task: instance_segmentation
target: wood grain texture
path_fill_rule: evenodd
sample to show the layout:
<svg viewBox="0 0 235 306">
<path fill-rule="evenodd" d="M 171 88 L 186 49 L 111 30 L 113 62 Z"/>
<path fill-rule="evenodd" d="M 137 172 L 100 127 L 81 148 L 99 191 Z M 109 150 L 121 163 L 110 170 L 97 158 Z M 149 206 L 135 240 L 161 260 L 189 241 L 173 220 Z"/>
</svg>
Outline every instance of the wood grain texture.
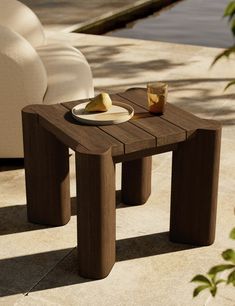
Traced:
<svg viewBox="0 0 235 306">
<path fill-rule="evenodd" d="M 173 144 L 184 141 L 186 138 L 186 134 L 184 130 L 164 120 L 163 120 L 159 117 L 155 116 L 155 117 L 146 118 L 142 118 L 131 122 L 140 128 L 147 132 L 156 138 L 156 143 L 157 147 L 165 146 L 168 145 Z"/>
<path fill-rule="evenodd" d="M 131 122 L 134 125 L 154 136 L 156 139 L 157 147 L 163 146 L 180 142 L 186 140 L 187 134 L 184 128 L 177 124 L 173 121 L 165 120 L 165 115 L 153 115 L 149 113 L 147 103 L 147 93 L 145 89 L 131 89 L 123 93 L 118 94 L 119 97 L 125 99 L 127 104 L 131 103 L 132 106 L 134 103 L 137 107 L 141 108 L 141 112 L 137 113 L 135 117 Z M 167 114 L 167 106 L 166 108 L 166 112 Z M 169 104 L 168 108 L 171 107 Z"/>
<path fill-rule="evenodd" d="M 141 103 L 145 102 L 142 96 L 140 98 L 135 91 L 133 93 L 134 97 L 138 97 L 141 101 L 140 106 L 132 102 L 119 94 L 115 95 L 111 95 L 112 101 L 117 101 L 122 102 L 128 104 L 134 108 L 135 114 L 133 118 L 128 122 L 116 125 L 105 126 L 99 126 L 99 128 L 107 134 L 113 137 L 124 144 L 125 154 L 136 152 L 140 150 L 163 146 L 183 141 L 186 139 L 186 134 L 185 130 L 165 120 L 160 117 L 151 114 L 145 106 L 145 109 Z M 69 103 L 63 103 L 68 109 L 72 109 L 78 102 L 71 102 Z M 135 101 L 135 98 L 132 100 Z"/>
<path fill-rule="evenodd" d="M 111 148 L 113 155 L 123 154 L 124 150 L 123 144 L 116 139 L 109 135 L 101 131 L 98 127 L 79 124 L 72 116 L 68 109 L 62 105 L 58 104 L 58 105 L 41 106 L 37 111 L 39 116 L 39 120 L 41 125 L 52 133 L 59 139 L 72 149 L 76 151 L 77 146 L 82 146 L 92 152 L 94 151 L 101 152 Z"/>
<path fill-rule="evenodd" d="M 201 119 L 168 103 L 164 115 L 158 116 L 148 113 L 146 89 L 131 89 L 126 92 L 111 96 L 112 99 L 129 104 L 135 109 L 135 115 L 130 121 L 118 125 L 104 126 L 87 126 L 80 124 L 73 119 L 70 111 L 73 106 L 84 102 L 84 100 L 48 106 L 43 105 L 26 107 L 22 112 L 23 122 L 28 217 L 30 221 L 50 225 L 61 225 L 67 223 L 70 217 L 68 146 L 76 151 L 76 170 L 78 214 L 78 242 L 79 274 L 87 278 L 98 279 L 106 277 L 110 272 L 115 262 L 115 163 L 122 162 L 122 196 L 123 202 L 129 205 L 139 205 L 146 202 L 151 192 L 151 156 L 173 150 L 170 231 L 170 239 L 177 242 L 198 245 L 208 245 L 214 241 L 215 231 L 221 133 L 221 126 L 216 121 Z"/>
<path fill-rule="evenodd" d="M 56 226 L 65 224 L 70 220 L 71 210 L 70 203 L 69 180 L 69 161 L 68 148 L 45 129 L 41 127 L 38 121 L 38 115 L 34 112 L 33 108 L 27 107 L 22 112 L 23 122 L 24 150 L 26 186 L 27 203 L 28 221 L 36 223 Z"/>
<path fill-rule="evenodd" d="M 152 160 L 152 156 L 148 157 L 144 157 L 140 159 L 133 160 L 122 163 L 122 199 L 123 203 L 130 205 L 140 205 L 146 203 L 151 193 L 151 178 Z"/>
<path fill-rule="evenodd" d="M 113 125 L 105 127 L 101 127 L 102 130 L 113 137 L 114 137 L 124 144 L 125 151 L 125 155 L 126 154 L 139 151 L 145 149 L 155 148 L 156 146 L 156 139 L 152 135 L 137 127 L 127 122 L 128 123 L 124 123 L 117 125 Z"/>
<path fill-rule="evenodd" d="M 124 150 L 125 154 L 135 152 L 144 149 L 152 148 L 156 147 L 156 141 L 155 137 L 134 125 L 129 122 L 127 122 L 120 124 L 116 124 L 105 126 L 98 126 L 99 129 L 109 135 L 116 139 L 124 145 Z M 117 101 L 125 103 L 130 102 L 115 95 L 110 95 L 113 102 Z M 75 102 L 64 103 L 63 105 L 70 110 L 79 103 Z M 143 112 L 143 109 L 139 107 L 134 105 L 135 111 Z M 134 104 L 127 103 L 132 106 Z"/>
<path fill-rule="evenodd" d="M 115 211 L 116 207 L 115 202 L 115 167 L 112 158 L 111 149 L 101 154 L 91 154 L 80 150 L 76 155 L 77 189 L 78 217 L 78 249 L 79 271 L 80 275 L 87 278 L 98 279 L 106 277 L 111 270 L 115 262 Z"/>
<path fill-rule="evenodd" d="M 203 128 L 207 126 L 207 121 L 196 116 L 170 103 L 166 103 L 165 112 L 159 118 L 166 121 L 171 123 L 178 127 L 179 127 L 185 130 L 187 137 L 194 133 L 198 128 Z M 128 100 L 137 105 L 142 107 L 146 110 L 148 110 L 147 101 L 147 93 L 145 88 L 132 88 L 123 93 L 119 94 L 122 97 Z"/>
<path fill-rule="evenodd" d="M 221 130 L 221 126 L 215 123 L 210 128 L 197 130 L 186 142 L 179 144 L 177 149 L 173 153 L 172 177 L 171 200 L 170 235 L 170 239 L 176 242 L 193 244 L 194 245 L 208 245 L 213 243 L 215 235 L 216 215 L 218 183 L 220 152 Z"/>
<path fill-rule="evenodd" d="M 152 149 L 148 149 L 140 150 L 140 151 L 118 156 L 113 157 L 114 162 L 117 163 L 134 160 L 143 158 L 144 157 L 152 156 L 155 155 L 160 154 L 171 151 L 176 150 L 178 144 L 173 144 L 169 145 L 158 147 Z"/>
</svg>

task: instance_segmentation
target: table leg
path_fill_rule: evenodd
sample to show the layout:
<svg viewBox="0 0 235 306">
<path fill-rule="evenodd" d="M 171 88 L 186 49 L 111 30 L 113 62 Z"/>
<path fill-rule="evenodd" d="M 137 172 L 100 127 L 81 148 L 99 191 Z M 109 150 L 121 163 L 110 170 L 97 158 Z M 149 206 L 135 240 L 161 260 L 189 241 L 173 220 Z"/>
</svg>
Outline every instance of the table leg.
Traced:
<svg viewBox="0 0 235 306">
<path fill-rule="evenodd" d="M 48 225 L 57 226 L 66 224 L 70 219 L 71 212 L 69 182 L 69 161 L 68 148 L 66 147 L 50 133 L 40 126 L 37 114 L 29 107 L 24 109 L 22 113 L 23 123 L 24 152 L 25 172 L 26 184 L 27 206 L 28 220 L 31 222 Z"/>
<path fill-rule="evenodd" d="M 110 272 L 115 262 L 115 230 L 115 211 L 116 207 L 115 202 L 115 166 L 112 159 L 111 150 L 101 154 L 88 154 L 84 151 L 80 151 L 76 155 L 77 183 L 78 218 L 78 248 L 79 274 L 84 277 L 94 279 L 98 279 L 106 277 Z"/>
<path fill-rule="evenodd" d="M 125 162 L 122 163 L 122 199 L 125 204 L 132 205 L 137 205 L 144 204 L 148 199 L 151 193 L 151 178 L 152 156 L 139 159 L 134 160 Z"/>
<path fill-rule="evenodd" d="M 178 149 L 173 152 L 172 179 L 171 208 L 170 231 L 170 239 L 176 242 L 187 243 L 195 245 L 209 245 L 214 242 L 215 234 L 217 199 L 220 150 L 221 134 L 221 126 L 215 123 L 213 127 L 198 130 L 189 140 L 178 145 Z"/>
</svg>

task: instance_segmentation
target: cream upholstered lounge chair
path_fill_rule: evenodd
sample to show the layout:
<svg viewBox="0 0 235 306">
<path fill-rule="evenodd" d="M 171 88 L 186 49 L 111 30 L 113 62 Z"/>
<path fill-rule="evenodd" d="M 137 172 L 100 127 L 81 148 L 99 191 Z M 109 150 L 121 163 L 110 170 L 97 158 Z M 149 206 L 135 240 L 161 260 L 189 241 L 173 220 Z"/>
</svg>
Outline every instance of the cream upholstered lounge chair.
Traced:
<svg viewBox="0 0 235 306">
<path fill-rule="evenodd" d="M 21 109 L 28 104 L 51 104 L 93 97 L 94 95 L 91 70 L 85 58 L 81 52 L 70 45 L 59 42 L 47 43 L 43 28 L 38 18 L 28 7 L 16 0 L 0 0 L 0 158 L 23 157 Z"/>
</svg>

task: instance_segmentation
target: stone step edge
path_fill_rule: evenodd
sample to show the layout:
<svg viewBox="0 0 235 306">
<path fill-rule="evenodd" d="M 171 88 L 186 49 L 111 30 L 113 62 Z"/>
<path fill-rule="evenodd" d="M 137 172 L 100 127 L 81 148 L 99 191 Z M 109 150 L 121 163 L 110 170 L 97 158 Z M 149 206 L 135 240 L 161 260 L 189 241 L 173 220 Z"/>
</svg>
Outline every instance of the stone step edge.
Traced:
<svg viewBox="0 0 235 306">
<path fill-rule="evenodd" d="M 152 14 L 157 11 L 170 5 L 181 0 L 139 0 L 134 3 L 129 5 L 128 5 L 121 9 L 109 12 L 85 22 L 76 24 L 66 28 L 62 32 L 69 32 L 91 34 L 95 34 L 99 35 L 118 28 L 124 27 L 127 23 L 138 19 L 142 17 L 142 18 Z"/>
</svg>

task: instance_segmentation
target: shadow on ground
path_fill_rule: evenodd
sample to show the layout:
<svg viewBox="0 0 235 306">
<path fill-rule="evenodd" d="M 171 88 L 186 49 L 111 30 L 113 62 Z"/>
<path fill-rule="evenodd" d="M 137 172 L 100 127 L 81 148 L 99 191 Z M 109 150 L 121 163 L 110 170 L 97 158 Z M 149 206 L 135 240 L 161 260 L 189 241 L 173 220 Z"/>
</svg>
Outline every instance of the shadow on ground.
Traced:
<svg viewBox="0 0 235 306">
<path fill-rule="evenodd" d="M 22 158 L 0 158 L 0 172 L 15 170 L 19 169 L 23 169 L 24 167 L 24 159 Z"/>
<path fill-rule="evenodd" d="M 12 234 L 38 230 L 46 228 L 50 228 L 50 226 L 47 226 L 31 223 L 27 221 L 27 209 L 26 205 L 14 205 L 10 206 L 0 207 L 0 236 Z M 121 191 L 119 190 L 120 191 L 116 191 L 116 208 L 121 208 L 130 207 L 121 202 Z M 72 217 L 77 215 L 77 210 L 76 197 L 72 197 L 71 200 L 71 213 Z"/>
<path fill-rule="evenodd" d="M 161 80 L 169 83 L 169 94 L 170 102 L 181 108 L 204 118 L 212 118 L 220 121 L 224 125 L 230 126 L 235 124 L 235 109 L 234 105 L 235 97 L 235 93 L 226 93 L 221 88 L 221 94 L 217 95 L 214 92 L 209 86 L 205 86 L 206 83 L 214 82 L 215 86 L 220 83 L 226 84 L 232 80 L 232 78 L 220 78 L 216 79 L 212 78 L 204 78 L 206 79 L 201 79 L 165 80 Z M 102 88 L 97 88 L 97 90 L 110 92 L 111 93 L 116 93 L 122 91 L 124 91 L 128 88 L 146 88 L 146 83 L 141 82 L 137 83 L 124 85 L 110 86 L 102 86 Z M 172 98 L 170 97 L 175 94 L 177 94 L 177 99 Z M 159 80 L 152 80 L 153 82 Z"/>
<path fill-rule="evenodd" d="M 39 253 L 0 259 L 0 296 L 7 296 L 19 293 L 26 294 L 30 292 L 65 286 L 92 281 L 92 280 L 82 278 L 78 274 L 77 247 L 48 251 Z M 170 253 L 192 248 L 190 245 L 180 244 L 173 243 L 169 241 L 168 232 L 157 233 L 141 236 L 122 239 L 116 241 L 116 262 L 151 256 L 155 256 L 166 253 Z M 27 217 L 26 205 L 15 205 L 0 208 L 0 235 L 6 235 L 17 234 L 29 231 L 41 230 L 50 227 L 29 223 Z M 121 191 L 116 191 L 116 204 L 117 208 L 122 208 L 126 207 L 121 200 Z M 71 199 L 71 215 L 77 215 L 76 202 L 76 196 Z M 16 242 L 16 237 L 14 236 L 12 241 Z M 74 228 L 74 233 L 76 236 L 76 228 Z"/>
<path fill-rule="evenodd" d="M 157 59 L 146 60 L 144 53 L 142 59 L 142 60 L 132 62 L 129 58 L 122 57 L 122 59 L 115 57 L 121 54 L 127 49 L 133 47 L 133 44 L 120 44 L 118 45 L 99 46 L 95 45 L 76 46 L 84 54 L 92 68 L 93 75 L 94 79 L 105 78 L 108 76 L 115 77 L 115 79 L 123 80 L 127 80 L 133 77 L 138 78 L 138 74 L 139 75 L 146 71 L 157 71 L 161 72 L 167 70 L 177 67 L 181 67 L 186 65 L 185 61 L 180 62 L 176 62 L 168 59 L 162 58 L 157 57 Z"/>
<path fill-rule="evenodd" d="M 78 275 L 77 248 L 67 248 L 67 249 L 45 252 L 37 254 L 28 255 L 4 259 L 0 260 L 0 296 L 5 296 L 18 293 L 28 294 L 30 292 L 54 288 L 92 281 L 92 280 L 83 278 Z M 153 256 L 180 251 L 194 247 L 182 244 L 171 243 L 168 238 L 168 232 L 163 232 L 161 233 L 151 234 L 137 237 L 133 237 L 119 240 L 116 243 L 116 260 L 117 262 L 144 257 Z M 1 288 L 11 288 L 12 291 L 6 290 L 1 290 Z M 55 264 L 50 266 L 52 261 L 57 261 L 55 269 Z"/>
<path fill-rule="evenodd" d="M 197 114 L 210 118 L 219 112 L 223 112 L 222 116 L 217 117 L 224 125 L 235 125 L 234 105 L 224 105 L 224 101 L 231 102 L 235 101 L 235 94 L 230 91 L 222 91 L 227 83 L 233 80 L 233 78 L 219 77 L 209 77 L 181 78 L 184 73 L 186 67 L 186 75 L 188 65 L 192 65 L 192 71 L 194 63 L 196 68 L 198 61 L 194 57 L 180 60 L 165 58 L 164 53 L 156 48 L 156 55 L 154 58 L 146 59 L 145 54 L 139 53 L 138 45 L 127 43 L 126 44 L 101 46 L 91 45 L 77 46 L 85 55 L 92 68 L 93 75 L 97 83 L 103 84 L 95 88 L 98 90 L 106 90 L 113 93 L 125 89 L 138 86 L 145 87 L 147 82 L 159 81 L 159 73 L 163 76 L 162 81 L 164 81 L 164 76 L 168 75 L 166 81 L 169 85 L 169 97 L 177 95 L 177 102 L 173 101 L 176 105 Z M 138 58 L 134 60 L 130 60 L 131 54 L 128 53 L 128 49 L 132 50 L 134 45 L 137 50 L 136 55 Z M 201 71 L 205 76 L 210 71 L 208 62 L 208 66 Z M 174 75 L 179 74 L 179 79 L 171 78 L 170 75 L 171 71 Z M 149 71 L 149 79 L 145 72 Z M 156 75 L 157 79 L 153 80 L 153 75 Z M 138 83 L 138 79 L 143 81 Z"/>
</svg>

